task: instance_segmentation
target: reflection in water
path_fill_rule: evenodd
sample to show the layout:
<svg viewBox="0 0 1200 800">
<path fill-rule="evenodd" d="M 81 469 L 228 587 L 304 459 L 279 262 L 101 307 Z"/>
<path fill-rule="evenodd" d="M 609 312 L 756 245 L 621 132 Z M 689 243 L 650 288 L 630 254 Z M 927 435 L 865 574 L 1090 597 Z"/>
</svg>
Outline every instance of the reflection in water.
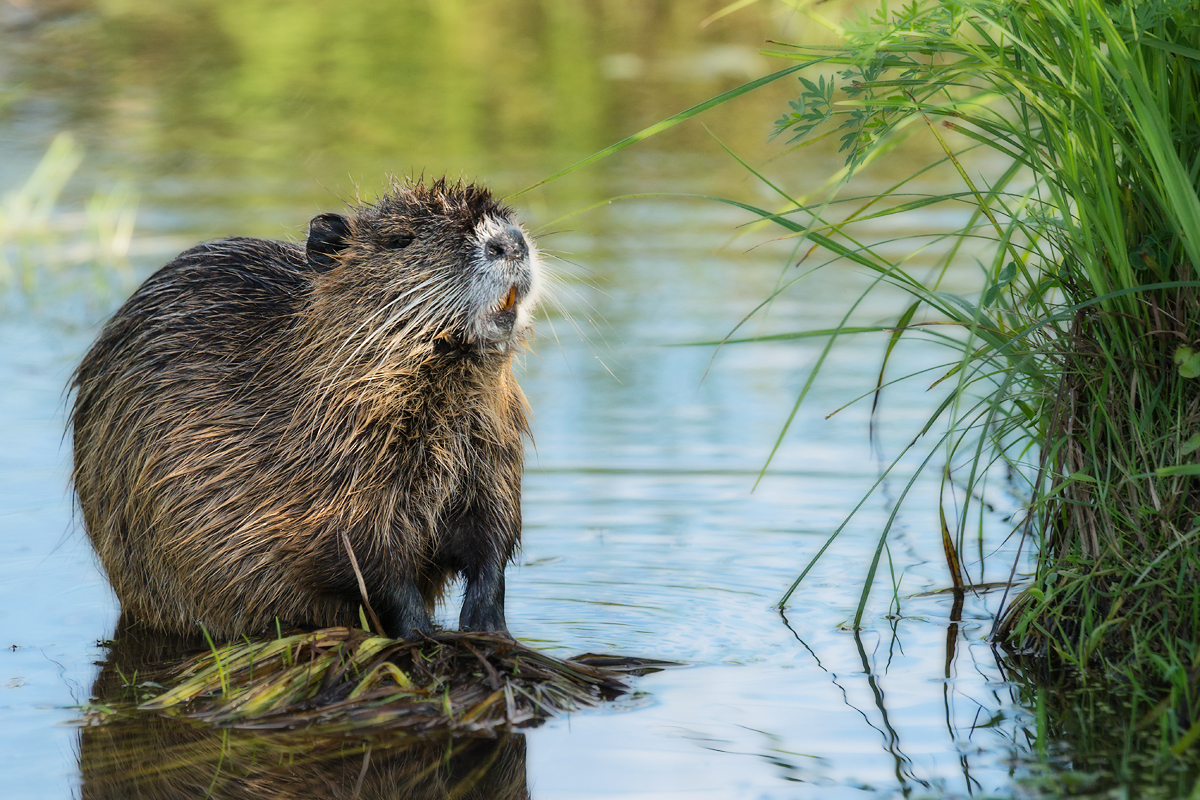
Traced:
<svg viewBox="0 0 1200 800">
<path fill-rule="evenodd" d="M 494 739 L 411 740 L 364 742 L 307 739 L 287 736 L 204 729 L 168 720 L 150 719 L 84 728 L 81 733 L 80 756 L 83 798 L 123 800 L 133 797 L 155 800 L 182 798 L 346 798 L 480 798 L 504 800 L 529 797 L 525 768 L 525 741 L 522 734 L 507 734 Z"/>
<path fill-rule="evenodd" d="M 1173 705 L 1156 692 L 1153 700 L 1143 688 L 1120 677 L 1087 681 L 1065 665 L 1011 656 L 1000 662 L 1012 685 L 1011 702 L 1033 711 L 1021 730 L 1028 761 L 1023 782 L 1040 796 L 1116 797 L 1123 796 L 1174 798 L 1200 796 L 1200 766 L 1194 743 L 1173 754 L 1169 745 L 1177 739 L 1171 728 L 1182 721 L 1167 719 Z"/>
<path fill-rule="evenodd" d="M 952 708 L 952 679 L 954 675 L 954 666 L 960 635 L 959 631 L 965 597 L 965 591 L 957 586 L 953 592 L 953 602 L 950 612 L 950 622 L 947 626 L 945 650 L 945 659 L 943 693 L 943 703 L 947 730 L 952 740 L 958 739 Z M 960 752 L 959 759 L 965 783 L 969 792 L 973 794 L 983 788 L 983 784 L 971 777 L 968 753 Z"/>
<path fill-rule="evenodd" d="M 905 755 L 901 747 L 900 737 L 889 719 L 887 707 L 881 681 L 881 676 L 872 669 L 871 661 L 863 644 L 860 632 L 855 630 L 854 639 L 862 664 L 863 670 L 886 732 L 884 746 L 896 761 L 895 774 L 900 785 L 908 789 L 915 783 L 925 788 L 929 788 L 929 783 L 917 777 L 911 759 Z"/>
<path fill-rule="evenodd" d="M 881 669 L 874 665 L 874 655 L 863 642 L 863 631 L 853 631 L 852 635 L 863 671 L 854 678 L 865 678 L 880 724 L 872 720 L 873 712 L 855 704 L 840 677 L 825 667 L 817 653 L 797 632 L 782 612 L 784 624 L 840 693 L 846 706 L 857 712 L 871 729 L 882 737 L 884 747 L 895 761 L 895 776 L 901 793 L 906 797 L 920 789 L 920 795 L 931 791 L 940 795 L 946 788 L 941 781 L 931 781 L 921 777 L 914 761 L 905 751 L 900 732 L 892 722 L 884 682 L 892 656 Z M 965 595 L 958 590 L 951 605 L 945 640 L 945 680 L 942 684 L 946 726 L 952 742 L 969 742 L 977 728 L 990 728 L 1001 722 L 1003 717 L 994 713 L 975 715 L 970 725 L 964 730 L 956 720 L 952 707 L 954 666 L 959 653 L 960 626 Z M 985 788 L 983 783 L 972 776 L 971 756 L 973 748 L 960 747 L 958 756 L 966 793 L 973 796 Z M 993 709 L 1000 705 L 1000 698 L 997 694 Z M 893 644 L 897 643 L 897 633 L 893 627 Z M 967 654 L 968 663 L 978 668 Z"/>
<path fill-rule="evenodd" d="M 497 798 L 501 800 L 528 798 L 525 737 L 513 732 L 495 738 L 323 737 L 302 732 L 258 732 L 217 728 L 146 714 L 80 729 L 80 766 L 83 798 L 140 798 L 162 800 L 169 798 L 374 798 Z M 141 634 L 137 629 L 120 623 L 93 689 L 93 703 L 114 704 L 130 700 L 136 684 L 153 678 L 163 664 L 175 664 L 205 646 L 195 639 L 169 639 Z"/>
<path fill-rule="evenodd" d="M 1083 685 L 1067 669 L 1041 661 L 1025 663 L 987 645 L 987 656 L 969 648 L 971 638 L 962 634 L 964 595 L 957 592 L 945 618 L 943 701 L 944 726 L 956 748 L 962 779 L 957 788 L 950 785 L 946 774 L 931 779 L 921 768 L 921 755 L 928 747 L 928 735 L 912 728 L 912 710 L 904 700 L 893 700 L 886 688 L 889 681 L 903 685 L 908 678 L 903 667 L 892 671 L 889 655 L 870 645 L 871 632 L 850 632 L 862 671 L 839 673 L 827 666 L 829 658 L 839 659 L 841 647 L 814 647 L 803 639 L 785 615 L 782 621 L 844 701 L 882 741 L 883 749 L 893 758 L 897 791 L 904 796 L 995 796 L 996 753 L 1006 752 L 1010 787 L 999 796 L 1105 798 L 1130 795 L 1167 798 L 1200 796 L 1200 763 L 1187 751 L 1174 758 L 1164 750 L 1166 738 L 1155 704 L 1139 694 L 1138 687 L 1114 683 Z M 959 669 L 975 670 L 993 687 L 988 697 L 964 694 Z M 973 708 L 955 708 L 965 698 Z M 795 776 L 803 774 L 792 765 L 788 767 Z M 976 738 L 986 732 L 990 739 Z"/>
</svg>

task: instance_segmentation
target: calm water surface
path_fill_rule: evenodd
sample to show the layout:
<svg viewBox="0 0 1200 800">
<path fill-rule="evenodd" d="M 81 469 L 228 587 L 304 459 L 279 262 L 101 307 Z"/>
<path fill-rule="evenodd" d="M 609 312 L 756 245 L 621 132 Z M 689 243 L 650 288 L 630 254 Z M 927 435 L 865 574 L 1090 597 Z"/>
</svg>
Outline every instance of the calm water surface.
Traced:
<svg viewBox="0 0 1200 800">
<path fill-rule="evenodd" d="M 863 336 L 841 344 L 757 490 L 754 481 L 819 351 L 820 343 L 679 347 L 671 345 L 723 337 L 791 268 L 789 243 L 730 237 L 747 217 L 718 205 L 676 198 L 616 202 L 563 221 L 560 216 L 610 196 L 667 189 L 772 203 L 696 128 L 515 200 L 563 280 L 520 373 L 535 416 L 524 489 L 524 549 L 508 576 L 508 619 L 517 638 L 559 654 L 615 652 L 681 661 L 690 666 L 641 679 L 636 697 L 526 731 L 522 759 L 533 798 L 759 798 L 1013 795 L 1026 771 L 1028 723 L 986 640 L 1000 596 L 969 597 L 959 625 L 943 595 L 916 596 L 948 585 L 938 529 L 936 472 L 919 483 L 901 515 L 860 633 L 849 629 L 865 570 L 902 483 L 887 484 L 863 508 L 781 615 L 771 606 L 920 426 L 934 401 L 921 381 L 885 392 L 877 446 L 868 437 L 868 405 L 825 416 L 874 384 L 885 340 Z M 761 10 L 701 35 L 694 24 L 722 4 L 652 4 L 654 28 L 620 3 L 516 4 L 508 17 L 487 3 L 481 20 L 438 22 L 437 3 L 398 4 L 394 22 L 462 32 L 430 37 L 432 53 L 387 57 L 386 33 L 365 38 L 357 68 L 335 52 L 329 72 L 393 87 L 383 110 L 353 93 L 339 95 L 319 71 L 287 72 L 288 30 L 253 54 L 239 48 L 245 13 L 269 15 L 268 4 L 191 3 L 174 16 L 145 3 L 62 3 L 60 16 L 38 17 L 25 6 L 5 5 L 0 71 L 21 88 L 0 120 L 0 139 L 11 156 L 0 168 L 0 191 L 20 187 L 56 132 L 69 129 L 88 151 L 61 203 L 68 213 L 121 178 L 141 194 L 131 267 L 140 278 L 195 240 L 237 234 L 297 239 L 313 213 L 337 208 L 358 182 L 369 197 L 386 170 L 466 173 L 511 192 L 641 126 L 770 68 L 752 46 L 798 22 Z M 87 700 L 119 611 L 72 511 L 64 385 L 115 299 L 77 288 L 25 297 L 11 290 L 0 328 L 0 529 L 0 764 L 5 798 L 85 796 L 74 707 Z M 844 270 L 782 297 L 751 333 L 831 326 L 866 278 Z M 983 523 L 986 565 L 970 561 L 974 580 L 1002 580 L 1012 562 L 1004 518 L 1016 501 L 999 495 Z M 712 125 L 757 158 L 778 108 L 770 97 Z M 531 20 L 519 64 L 489 76 L 495 45 L 484 24 L 518 25 L 522 13 Z M 934 366 L 945 355 L 929 346 L 899 349 L 893 374 Z M 896 298 L 882 295 L 862 309 L 866 321 L 895 318 Z M 789 161 L 779 166 L 797 186 L 829 165 Z M 319 39 L 322 17 L 296 11 L 304 43 Z M 456 86 L 440 115 L 426 104 Z M 590 103 L 566 102 L 585 90 Z"/>
</svg>

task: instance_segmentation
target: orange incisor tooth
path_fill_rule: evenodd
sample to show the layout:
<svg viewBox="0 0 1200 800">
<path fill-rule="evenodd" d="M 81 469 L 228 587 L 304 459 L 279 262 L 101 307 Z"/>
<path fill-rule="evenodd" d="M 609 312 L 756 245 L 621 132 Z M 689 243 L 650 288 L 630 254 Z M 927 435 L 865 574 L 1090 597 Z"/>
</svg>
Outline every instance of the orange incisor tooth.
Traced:
<svg viewBox="0 0 1200 800">
<path fill-rule="evenodd" d="M 516 303 L 516 288 L 514 284 L 509 290 L 501 309 L 503 311 L 507 311 L 513 308 Z"/>
</svg>

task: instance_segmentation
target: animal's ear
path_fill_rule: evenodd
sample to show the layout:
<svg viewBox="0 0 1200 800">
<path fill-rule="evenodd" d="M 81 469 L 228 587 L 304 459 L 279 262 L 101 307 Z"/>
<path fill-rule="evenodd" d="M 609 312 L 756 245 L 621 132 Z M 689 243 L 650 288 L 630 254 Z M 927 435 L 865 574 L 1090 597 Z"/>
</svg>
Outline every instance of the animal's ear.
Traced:
<svg viewBox="0 0 1200 800">
<path fill-rule="evenodd" d="M 310 222 L 306 248 L 308 261 L 315 268 L 325 270 L 334 267 L 338 263 L 335 257 L 349 245 L 350 228 L 348 220 L 341 215 L 333 213 L 324 213 L 313 218 Z"/>
</svg>

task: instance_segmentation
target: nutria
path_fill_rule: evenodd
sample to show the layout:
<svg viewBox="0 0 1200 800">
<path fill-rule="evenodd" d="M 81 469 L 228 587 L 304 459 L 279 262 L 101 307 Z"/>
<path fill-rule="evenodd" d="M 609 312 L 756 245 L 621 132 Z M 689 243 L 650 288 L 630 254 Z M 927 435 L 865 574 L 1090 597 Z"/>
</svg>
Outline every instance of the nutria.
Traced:
<svg viewBox="0 0 1200 800">
<path fill-rule="evenodd" d="M 365 608 L 392 637 L 430 632 L 432 607 L 455 574 L 466 579 L 460 628 L 504 632 L 504 569 L 519 543 L 523 436 L 528 432 L 524 397 L 512 374 L 511 361 L 527 340 L 539 283 L 539 255 L 510 211 L 479 186 L 441 180 L 394 182 L 378 203 L 311 219 L 306 246 L 238 237 L 199 245 L 183 253 L 150 277 L 109 321 L 73 376 L 73 480 L 88 533 L 126 616 L 152 628 L 186 634 L 202 629 L 221 639 L 275 628 L 277 622 L 314 626 L 357 625 Z"/>
</svg>

